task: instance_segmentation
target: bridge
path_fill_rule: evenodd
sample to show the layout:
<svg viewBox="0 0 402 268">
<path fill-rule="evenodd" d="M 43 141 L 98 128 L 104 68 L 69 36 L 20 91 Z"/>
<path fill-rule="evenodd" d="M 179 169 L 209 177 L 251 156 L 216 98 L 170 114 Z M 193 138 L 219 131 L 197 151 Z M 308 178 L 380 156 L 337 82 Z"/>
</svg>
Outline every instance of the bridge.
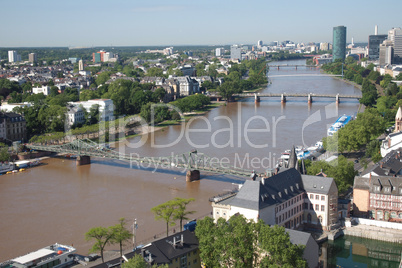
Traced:
<svg viewBox="0 0 402 268">
<path fill-rule="evenodd" d="M 124 154 L 112 149 L 101 146 L 99 144 L 88 139 L 83 139 L 81 140 L 75 140 L 69 143 L 58 145 L 36 144 L 26 144 L 26 147 L 32 150 L 46 151 L 76 155 L 78 156 L 76 162 L 77 165 L 81 165 L 90 164 L 90 157 L 94 157 L 112 159 L 126 161 L 130 163 L 130 166 L 145 167 L 152 166 L 156 168 L 167 169 L 181 169 L 186 172 L 186 181 L 192 181 L 200 178 L 200 171 L 244 177 L 250 177 L 253 171 L 232 166 L 226 163 L 220 163 L 219 159 L 210 157 L 203 153 L 194 150 L 190 152 L 164 157 L 142 157 L 134 156 L 134 154 Z"/>
<path fill-rule="evenodd" d="M 255 101 L 256 102 L 260 102 L 260 98 L 271 97 L 278 97 L 280 98 L 282 103 L 286 103 L 286 99 L 289 97 L 298 97 L 307 98 L 307 101 L 310 105 L 313 101 L 313 97 L 316 98 L 334 98 L 336 103 L 340 103 L 340 98 L 347 99 L 356 99 L 358 100 L 362 97 L 359 95 L 355 95 L 333 94 L 329 94 L 307 93 L 241 93 L 239 94 L 233 94 L 232 97 L 237 97 L 241 98 L 254 97 Z M 223 97 L 217 94 L 213 95 L 208 96 L 211 98 L 215 98 L 220 101 Z"/>
<path fill-rule="evenodd" d="M 328 77 L 343 77 L 343 75 L 337 75 L 321 74 L 294 74 L 290 75 L 271 75 L 267 76 L 270 78 L 283 77 L 315 77 L 319 76 Z"/>
<path fill-rule="evenodd" d="M 280 70 L 280 68 L 288 67 L 295 68 L 297 71 L 298 67 L 306 67 L 311 69 L 312 68 L 318 68 L 318 66 L 314 65 L 296 65 L 298 64 L 294 65 L 290 64 L 291 65 L 287 64 L 283 64 L 281 65 L 267 65 L 270 67 L 274 67 L 278 69 L 276 70 Z"/>
</svg>

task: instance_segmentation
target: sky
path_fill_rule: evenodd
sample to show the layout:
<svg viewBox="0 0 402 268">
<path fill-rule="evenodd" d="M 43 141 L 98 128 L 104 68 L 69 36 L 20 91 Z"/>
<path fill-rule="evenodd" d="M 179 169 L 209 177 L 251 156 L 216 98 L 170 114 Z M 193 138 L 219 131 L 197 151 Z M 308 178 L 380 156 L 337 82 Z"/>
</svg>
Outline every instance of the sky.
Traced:
<svg viewBox="0 0 402 268">
<path fill-rule="evenodd" d="M 253 44 L 260 40 L 264 42 L 291 40 L 295 42 L 332 42 L 332 30 L 334 26 L 343 25 L 347 27 L 347 43 L 354 37 L 354 42 L 367 42 L 369 34 L 374 34 L 375 25 L 379 26 L 379 34 L 386 34 L 392 27 L 402 27 L 401 14 L 402 0 L 319 0 L 286 0 L 263 0 L 197 0 L 58 0 L 0 0 L 0 47 L 53 47 L 132 46 L 209 45 Z"/>
</svg>

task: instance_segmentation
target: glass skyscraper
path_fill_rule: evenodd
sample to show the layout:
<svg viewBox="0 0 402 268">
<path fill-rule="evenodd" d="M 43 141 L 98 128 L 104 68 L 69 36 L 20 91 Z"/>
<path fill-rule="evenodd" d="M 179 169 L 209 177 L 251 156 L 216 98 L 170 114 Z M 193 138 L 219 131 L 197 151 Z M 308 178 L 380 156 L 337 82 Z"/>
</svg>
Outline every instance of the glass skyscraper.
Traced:
<svg viewBox="0 0 402 268">
<path fill-rule="evenodd" d="M 346 50 L 346 27 L 344 26 L 338 26 L 333 28 L 333 61 L 340 59 L 345 60 Z"/>
</svg>

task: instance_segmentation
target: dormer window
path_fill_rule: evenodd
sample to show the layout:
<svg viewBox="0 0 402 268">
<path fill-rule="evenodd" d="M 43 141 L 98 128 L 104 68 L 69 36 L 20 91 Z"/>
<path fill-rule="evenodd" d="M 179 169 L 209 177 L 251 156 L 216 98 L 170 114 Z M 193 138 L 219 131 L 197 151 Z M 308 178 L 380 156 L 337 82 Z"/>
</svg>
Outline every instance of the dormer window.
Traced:
<svg viewBox="0 0 402 268">
<path fill-rule="evenodd" d="M 384 191 L 387 193 L 390 193 L 391 192 L 391 188 L 389 187 L 385 187 Z"/>
<path fill-rule="evenodd" d="M 299 189 L 299 185 L 300 184 L 296 183 L 296 188 Z"/>
<path fill-rule="evenodd" d="M 294 190 L 293 186 L 290 186 L 290 189 L 293 193 L 294 191 Z"/>
</svg>

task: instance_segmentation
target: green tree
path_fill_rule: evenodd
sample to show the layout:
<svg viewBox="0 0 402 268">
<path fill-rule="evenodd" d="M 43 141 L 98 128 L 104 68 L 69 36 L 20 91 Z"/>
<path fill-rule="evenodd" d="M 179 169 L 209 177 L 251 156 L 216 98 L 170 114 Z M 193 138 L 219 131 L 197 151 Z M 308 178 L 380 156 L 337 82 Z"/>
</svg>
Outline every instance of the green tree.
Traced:
<svg viewBox="0 0 402 268">
<path fill-rule="evenodd" d="M 8 151 L 8 147 L 4 146 L 3 145 L 0 149 L 0 161 L 2 162 L 9 161 L 10 159 L 10 155 Z"/>
<path fill-rule="evenodd" d="M 195 213 L 195 211 L 186 211 L 187 205 L 191 202 L 196 200 L 193 198 L 186 199 L 177 197 L 176 198 L 172 200 L 174 208 L 175 208 L 173 216 L 174 221 L 175 220 L 179 220 L 180 227 L 180 231 L 182 231 L 182 226 L 183 220 L 189 220 L 189 218 L 187 216 Z"/>
<path fill-rule="evenodd" d="M 112 234 L 111 243 L 116 244 L 114 243 L 119 244 L 120 252 L 121 257 L 123 254 L 123 246 L 127 241 L 131 239 L 133 235 L 130 232 L 126 227 L 126 223 L 125 218 L 119 218 L 119 223 L 111 227 L 110 226 Z"/>
<path fill-rule="evenodd" d="M 99 251 L 101 255 L 102 262 L 104 262 L 104 257 L 103 252 L 105 248 L 110 242 L 113 236 L 113 232 L 109 228 L 103 227 L 94 227 L 89 230 L 85 235 L 86 240 L 88 241 L 95 240 L 95 244 L 91 248 L 90 252 L 97 252 Z"/>
<path fill-rule="evenodd" d="M 128 262 L 124 262 L 122 265 L 122 268 L 148 268 L 149 266 L 148 264 L 140 254 L 135 254 L 133 258 L 129 259 Z"/>
<path fill-rule="evenodd" d="M 152 67 L 147 70 L 146 75 L 152 77 L 163 77 L 163 69 L 156 67 Z"/>
<path fill-rule="evenodd" d="M 175 209 L 174 204 L 171 200 L 162 204 L 155 206 L 150 210 L 154 213 L 156 221 L 157 220 L 164 220 L 166 223 L 166 229 L 167 235 L 168 237 L 169 230 L 169 226 L 174 226 L 175 224 L 174 220 L 173 218 Z"/>
</svg>

